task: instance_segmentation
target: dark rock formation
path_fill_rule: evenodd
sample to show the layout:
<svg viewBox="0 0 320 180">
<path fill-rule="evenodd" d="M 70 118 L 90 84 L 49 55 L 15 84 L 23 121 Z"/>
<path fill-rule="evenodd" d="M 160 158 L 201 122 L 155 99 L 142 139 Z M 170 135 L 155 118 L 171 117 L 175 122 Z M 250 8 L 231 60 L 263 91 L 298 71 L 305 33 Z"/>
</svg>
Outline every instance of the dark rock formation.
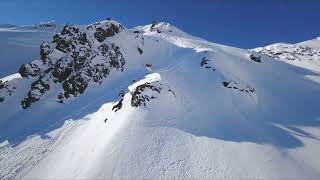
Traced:
<svg viewBox="0 0 320 180">
<path fill-rule="evenodd" d="M 233 80 L 229 81 L 226 81 L 222 82 L 223 86 L 230 89 L 234 89 L 239 91 L 248 93 L 251 96 L 254 92 L 255 94 L 255 89 L 249 86 L 245 86 L 245 87 L 242 86 L 237 82 Z"/>
<path fill-rule="evenodd" d="M 111 23 L 106 26 L 102 26 L 98 27 L 96 26 L 101 24 L 95 24 L 88 28 L 96 28 L 96 32 L 94 33 L 94 37 L 100 42 L 104 41 L 107 37 L 115 36 L 113 35 L 120 33 L 124 28 L 120 25 L 118 25 Z"/>
<path fill-rule="evenodd" d="M 24 99 L 21 102 L 21 106 L 25 109 L 29 107 L 30 107 L 31 104 L 39 100 L 42 95 L 51 88 L 49 84 L 47 84 L 40 79 L 38 80 L 31 84 L 31 89 L 28 93 L 28 96 Z"/>
<path fill-rule="evenodd" d="M 41 44 L 40 49 L 40 59 L 45 62 L 46 59 L 48 54 L 50 53 L 50 47 L 48 43 L 45 42 Z"/>
<path fill-rule="evenodd" d="M 124 97 L 125 94 L 124 91 L 121 91 L 119 94 L 119 95 L 121 98 L 116 105 L 113 106 L 112 110 L 116 110 L 114 111 L 116 112 L 122 108 Z"/>
<path fill-rule="evenodd" d="M 155 31 L 156 30 L 155 26 L 159 24 L 157 21 L 153 21 L 150 28 L 150 31 Z"/>
<path fill-rule="evenodd" d="M 21 104 L 23 108 L 27 108 L 33 103 L 39 100 L 41 96 L 49 91 L 51 86 L 60 86 L 63 92 L 59 93 L 57 101 L 61 103 L 71 96 L 77 96 L 83 93 L 87 88 L 90 82 L 96 83 L 100 83 L 113 71 L 124 71 L 125 60 L 119 47 L 112 43 L 103 43 L 98 46 L 94 39 L 97 39 L 100 43 L 108 37 L 112 36 L 120 32 L 125 29 L 121 25 L 112 21 L 105 21 L 89 25 L 85 30 L 76 26 L 68 25 L 64 26 L 60 34 L 56 34 L 53 38 L 52 43 L 43 43 L 40 48 L 40 53 L 41 61 L 37 60 L 30 63 L 22 65 L 19 71 L 22 77 L 37 77 L 38 80 L 33 83 L 29 92 L 26 98 L 22 100 Z M 96 43 L 94 47 L 92 43 Z"/>
<path fill-rule="evenodd" d="M 200 65 L 202 66 L 200 67 L 203 67 L 207 69 L 213 69 L 211 70 L 215 71 L 215 68 L 214 68 L 210 65 L 207 63 L 212 60 L 209 60 L 204 57 L 203 57 Z"/>
<path fill-rule="evenodd" d="M 62 85 L 63 87 L 64 93 L 64 97 L 67 98 L 71 95 L 75 96 L 75 97 L 84 92 L 88 85 L 88 83 L 82 76 L 81 78 L 81 74 L 76 74 L 72 76 L 65 81 L 64 81 Z"/>
<path fill-rule="evenodd" d="M 249 57 L 250 59 L 256 62 L 262 63 L 261 62 L 261 57 L 253 54 L 250 54 Z"/>
<path fill-rule="evenodd" d="M 159 92 L 163 89 L 159 86 L 157 86 L 147 82 L 141 85 L 137 86 L 133 92 L 130 93 L 132 94 L 131 103 L 132 107 L 138 107 L 144 105 L 142 106 L 146 107 L 146 101 L 151 101 L 149 100 L 154 99 L 157 97 L 153 96 L 149 96 L 148 94 L 144 94 L 143 91 L 147 90 L 145 89 L 150 89 L 152 91 L 156 91 L 154 92 L 161 93 Z"/>
<path fill-rule="evenodd" d="M 210 60 L 208 60 L 204 58 L 202 58 L 201 64 L 202 68 L 205 64 L 206 66 Z"/>
<path fill-rule="evenodd" d="M 36 63 L 30 63 L 28 64 L 23 64 L 18 71 L 21 76 L 24 77 L 32 76 L 33 77 L 39 75 L 41 69 L 40 68 Z"/>
</svg>

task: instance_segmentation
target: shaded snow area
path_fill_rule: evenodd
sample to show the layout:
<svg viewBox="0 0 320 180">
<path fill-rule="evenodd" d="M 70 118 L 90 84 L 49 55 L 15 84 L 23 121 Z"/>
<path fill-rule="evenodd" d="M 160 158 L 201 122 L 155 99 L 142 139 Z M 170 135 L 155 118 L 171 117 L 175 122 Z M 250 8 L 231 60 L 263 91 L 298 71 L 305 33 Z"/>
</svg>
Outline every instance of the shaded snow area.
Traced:
<svg viewBox="0 0 320 180">
<path fill-rule="evenodd" d="M 130 29 L 126 29 L 112 19 L 84 26 L 65 26 L 62 31 L 47 43 L 41 45 L 40 53 L 33 62 L 25 59 L 18 62 L 31 62 L 21 66 L 19 73 L 2 78 L 0 86 L 0 157 L 0 179 L 318 179 L 320 175 L 320 161 L 318 157 L 320 150 L 320 84 L 319 73 L 311 68 L 297 67 L 283 62 L 264 51 L 245 50 L 212 43 L 192 36 L 167 23 L 155 23 Z"/>
</svg>

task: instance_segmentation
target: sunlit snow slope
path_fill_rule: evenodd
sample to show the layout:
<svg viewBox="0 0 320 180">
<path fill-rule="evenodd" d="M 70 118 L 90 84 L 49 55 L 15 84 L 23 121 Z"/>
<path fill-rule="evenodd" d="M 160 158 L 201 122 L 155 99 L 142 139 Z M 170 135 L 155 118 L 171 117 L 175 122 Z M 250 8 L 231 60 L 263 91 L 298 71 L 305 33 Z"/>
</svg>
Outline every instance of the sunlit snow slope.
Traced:
<svg viewBox="0 0 320 180">
<path fill-rule="evenodd" d="M 130 30 L 124 28 L 114 21 L 108 20 L 82 27 L 65 27 L 57 41 L 46 46 L 45 57 L 28 65 L 21 75 L 17 74 L 2 79 L 4 86 L 0 93 L 3 97 L 0 107 L 0 179 L 181 179 L 316 179 L 320 177 L 320 161 L 318 157 L 320 150 L 320 81 L 314 80 L 320 76 L 318 72 L 284 63 L 266 55 L 251 51 L 215 44 L 189 35 L 167 23 L 155 23 L 134 28 Z M 32 103 L 25 106 L 22 102 L 27 96 Z M 151 71 L 146 69 L 146 64 L 152 65 Z M 98 70 L 104 70 L 106 74 L 99 74 Z"/>
</svg>

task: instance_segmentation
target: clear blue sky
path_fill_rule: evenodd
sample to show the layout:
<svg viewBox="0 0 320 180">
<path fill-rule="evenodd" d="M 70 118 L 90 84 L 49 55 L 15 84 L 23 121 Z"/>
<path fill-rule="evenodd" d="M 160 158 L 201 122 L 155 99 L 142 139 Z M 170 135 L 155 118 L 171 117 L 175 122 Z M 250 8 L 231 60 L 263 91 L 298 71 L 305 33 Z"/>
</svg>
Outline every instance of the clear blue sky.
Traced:
<svg viewBox="0 0 320 180">
<path fill-rule="evenodd" d="M 270 0 L 266 1 L 258 0 L 143 0 L 54 0 L 0 0 L 0 24 L 7 23 L 20 25 L 33 24 L 43 21 L 55 20 L 60 23 L 85 24 L 111 17 L 129 28 L 139 25 L 148 24 L 153 20 L 164 21 L 169 22 L 189 33 L 206 39 L 215 42 L 228 45 L 245 48 L 250 48 L 265 45 L 276 42 L 287 42 L 292 43 L 314 38 L 320 35 L 320 0 Z"/>
</svg>

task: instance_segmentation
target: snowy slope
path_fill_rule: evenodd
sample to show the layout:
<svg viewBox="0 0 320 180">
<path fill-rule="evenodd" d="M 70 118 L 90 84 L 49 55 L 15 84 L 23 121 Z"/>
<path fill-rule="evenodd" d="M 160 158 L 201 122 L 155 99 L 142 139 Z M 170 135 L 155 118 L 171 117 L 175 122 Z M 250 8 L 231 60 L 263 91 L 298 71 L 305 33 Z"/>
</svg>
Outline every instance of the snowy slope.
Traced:
<svg viewBox="0 0 320 180">
<path fill-rule="evenodd" d="M 317 37 L 317 38 L 310 40 L 305 41 L 300 43 L 298 43 L 298 45 L 305 46 L 316 49 L 320 49 L 320 37 Z"/>
<path fill-rule="evenodd" d="M 0 55 L 1 53 L 0 62 L 1 62 L 0 69 L 0 77 L 5 77 L 3 76 L 9 75 L 17 71 L 22 63 L 26 63 L 31 61 L 39 56 L 39 47 L 42 42 L 50 40 L 55 33 L 61 30 L 61 26 L 52 21 L 47 23 L 41 23 L 37 25 L 27 26 L 22 26 L 22 27 L 6 24 L 0 25 Z"/>
<path fill-rule="evenodd" d="M 316 39 L 306 41 L 296 44 L 278 43 L 259 48 L 253 49 L 255 51 L 260 53 L 265 54 L 283 62 L 294 65 L 300 67 L 315 71 L 320 72 L 320 38 L 316 38 Z"/>
<path fill-rule="evenodd" d="M 282 63 L 272 58 L 252 51 L 215 44 L 187 34 L 167 23 L 162 23 L 136 27 L 130 30 L 121 27 L 117 22 L 108 20 L 86 26 L 66 26 L 56 42 L 45 44 L 44 57 L 25 66 L 26 70 L 21 75 L 17 74 L 1 79 L 4 83 L 0 93 L 4 100 L 0 104 L 0 179 L 195 179 L 317 179 L 320 175 L 320 162 L 318 156 L 320 149 L 320 113 L 319 109 L 320 83 L 309 77 L 319 77 L 319 73 Z M 82 48 L 90 47 L 83 64 L 79 67 L 73 54 L 81 54 Z M 30 106 L 22 108 L 21 101 L 27 96 L 38 98 Z M 55 71 L 64 72 L 66 67 L 73 70 L 65 76 L 55 76 Z M 111 71 L 99 77 L 98 68 L 106 67 Z M 75 88 L 70 95 L 70 87 L 81 87 L 79 85 L 87 84 L 84 89 Z M 152 72 L 147 71 L 145 64 L 152 64 Z M 109 53 L 103 53 L 100 47 L 107 47 Z M 87 40 L 79 44 L 83 33 Z M 70 85 L 70 78 L 78 83 Z M 59 93 L 64 95 L 61 101 Z M 40 80 L 45 83 L 34 83 Z"/>
</svg>

